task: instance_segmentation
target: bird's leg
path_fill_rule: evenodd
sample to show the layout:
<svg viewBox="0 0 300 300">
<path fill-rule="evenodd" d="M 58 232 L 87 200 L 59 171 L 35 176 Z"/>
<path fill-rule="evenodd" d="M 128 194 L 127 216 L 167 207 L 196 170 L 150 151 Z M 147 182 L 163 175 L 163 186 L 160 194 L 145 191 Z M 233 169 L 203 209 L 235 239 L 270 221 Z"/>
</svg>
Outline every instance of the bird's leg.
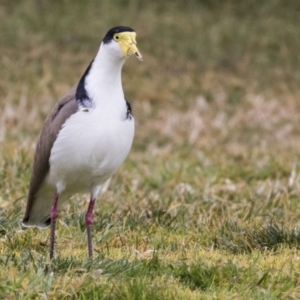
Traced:
<svg viewBox="0 0 300 300">
<path fill-rule="evenodd" d="M 50 243 L 50 260 L 54 259 L 53 258 L 54 252 L 55 232 L 56 219 L 58 216 L 58 214 L 57 207 L 59 195 L 57 191 L 56 191 L 53 203 L 51 210 L 51 215 L 50 213 L 51 221 L 51 226 Z"/>
<path fill-rule="evenodd" d="M 86 227 L 87 231 L 88 246 L 88 250 L 89 256 L 91 259 L 93 255 L 92 241 L 91 230 L 91 226 L 93 222 L 93 210 L 95 201 L 95 197 L 94 199 L 92 195 L 91 197 L 88 208 L 85 218 Z"/>
</svg>

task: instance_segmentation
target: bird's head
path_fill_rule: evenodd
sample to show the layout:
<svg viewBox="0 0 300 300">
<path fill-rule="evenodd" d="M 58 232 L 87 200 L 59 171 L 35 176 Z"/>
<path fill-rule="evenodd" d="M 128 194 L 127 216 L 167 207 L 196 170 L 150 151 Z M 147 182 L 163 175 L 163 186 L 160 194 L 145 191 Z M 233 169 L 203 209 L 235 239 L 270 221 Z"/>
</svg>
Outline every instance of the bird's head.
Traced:
<svg viewBox="0 0 300 300">
<path fill-rule="evenodd" d="M 125 26 L 118 26 L 109 30 L 105 36 L 103 40 L 103 44 L 110 47 L 115 50 L 119 52 L 121 57 L 126 58 L 131 57 L 129 56 L 134 55 L 140 60 L 142 60 L 142 56 L 139 51 L 136 45 L 136 33 L 132 28 Z"/>
</svg>

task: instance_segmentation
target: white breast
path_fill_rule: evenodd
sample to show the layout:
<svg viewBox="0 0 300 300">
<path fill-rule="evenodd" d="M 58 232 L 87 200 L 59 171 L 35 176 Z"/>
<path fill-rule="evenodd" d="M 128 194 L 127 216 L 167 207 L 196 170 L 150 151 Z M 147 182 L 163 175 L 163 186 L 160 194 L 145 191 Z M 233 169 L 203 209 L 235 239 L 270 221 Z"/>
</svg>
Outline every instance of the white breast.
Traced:
<svg viewBox="0 0 300 300">
<path fill-rule="evenodd" d="M 124 102 L 124 106 L 114 110 L 108 110 L 98 107 L 87 112 L 80 110 L 68 119 L 59 133 L 51 152 L 50 161 L 50 171 L 48 179 L 49 183 L 57 188 L 60 193 L 63 189 L 66 193 L 89 192 L 95 187 L 102 184 L 113 175 L 123 162 L 129 153 L 132 144 L 134 133 L 134 118 L 127 118 L 126 111 L 126 106 Z"/>
</svg>

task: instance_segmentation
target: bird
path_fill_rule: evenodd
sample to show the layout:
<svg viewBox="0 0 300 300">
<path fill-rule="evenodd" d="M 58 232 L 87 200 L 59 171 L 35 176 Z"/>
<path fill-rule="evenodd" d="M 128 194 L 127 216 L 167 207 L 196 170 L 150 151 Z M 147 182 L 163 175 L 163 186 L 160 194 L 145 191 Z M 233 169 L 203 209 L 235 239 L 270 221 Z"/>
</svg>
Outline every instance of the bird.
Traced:
<svg viewBox="0 0 300 300">
<path fill-rule="evenodd" d="M 80 79 L 63 98 L 59 100 L 47 117 L 38 138 L 34 158 L 25 214 L 22 223 L 23 227 L 29 227 L 44 228 L 50 226 L 50 260 L 54 258 L 55 230 L 58 213 L 64 202 L 76 193 L 90 193 L 90 199 L 85 218 L 89 258 L 93 258 L 93 249 L 91 231 L 91 227 L 93 223 L 93 211 L 95 202 L 98 195 L 129 154 L 133 141 L 135 128 L 133 115 L 131 106 L 125 98 L 122 85 L 121 73 L 123 65 L 128 57 L 135 56 L 142 61 L 142 56 L 137 47 L 136 38 L 136 32 L 129 26 L 117 26 L 108 30 L 101 43 L 97 53 Z"/>
</svg>

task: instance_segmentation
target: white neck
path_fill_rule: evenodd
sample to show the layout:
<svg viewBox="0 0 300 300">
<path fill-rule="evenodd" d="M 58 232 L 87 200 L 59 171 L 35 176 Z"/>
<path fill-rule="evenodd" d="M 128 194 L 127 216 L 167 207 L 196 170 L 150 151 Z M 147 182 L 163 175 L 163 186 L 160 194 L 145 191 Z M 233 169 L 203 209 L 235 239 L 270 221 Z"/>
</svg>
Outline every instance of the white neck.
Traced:
<svg viewBox="0 0 300 300">
<path fill-rule="evenodd" d="M 95 58 L 90 71 L 85 80 L 85 87 L 87 91 L 88 95 L 92 100 L 94 105 L 97 106 L 100 102 L 102 106 L 105 102 L 120 101 L 120 100 L 124 101 L 124 95 L 122 85 L 121 76 L 121 72 L 125 59 L 120 50 L 118 44 L 111 42 L 114 44 L 101 44 L 98 52 Z M 116 55 L 116 51 L 121 52 Z"/>
</svg>

